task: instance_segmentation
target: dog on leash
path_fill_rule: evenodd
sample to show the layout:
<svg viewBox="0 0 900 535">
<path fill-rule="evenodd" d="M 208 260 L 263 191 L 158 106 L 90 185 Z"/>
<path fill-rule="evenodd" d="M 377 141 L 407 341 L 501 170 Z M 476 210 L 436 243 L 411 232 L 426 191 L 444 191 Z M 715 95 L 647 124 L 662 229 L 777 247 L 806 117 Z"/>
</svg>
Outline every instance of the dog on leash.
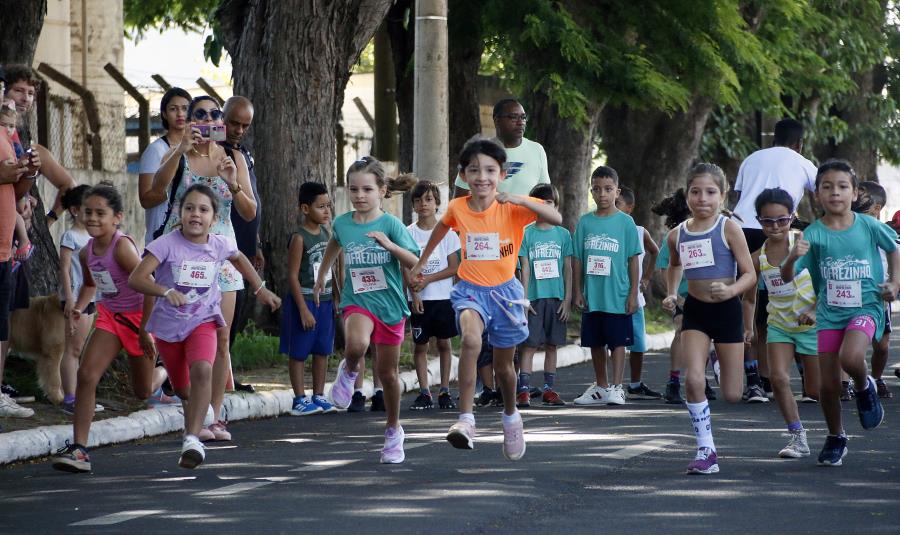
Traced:
<svg viewBox="0 0 900 535">
<path fill-rule="evenodd" d="M 10 315 L 10 350 L 35 362 L 39 385 L 46 396 L 53 404 L 60 404 L 63 399 L 60 371 L 60 365 L 65 349 L 65 333 L 66 323 L 59 297 L 55 294 L 30 298 L 29 308 L 12 311 Z"/>
</svg>

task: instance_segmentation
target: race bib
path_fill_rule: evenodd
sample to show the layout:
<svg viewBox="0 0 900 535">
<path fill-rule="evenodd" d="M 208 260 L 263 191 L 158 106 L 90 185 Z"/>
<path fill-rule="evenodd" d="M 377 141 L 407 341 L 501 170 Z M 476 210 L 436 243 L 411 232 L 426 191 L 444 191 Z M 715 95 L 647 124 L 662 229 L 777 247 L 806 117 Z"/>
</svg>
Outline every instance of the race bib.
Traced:
<svg viewBox="0 0 900 535">
<path fill-rule="evenodd" d="M 354 293 L 358 294 L 387 289 L 388 288 L 384 272 L 381 266 L 366 268 L 350 268 L 351 281 Z"/>
<path fill-rule="evenodd" d="M 423 275 L 428 275 L 436 273 L 440 271 L 441 262 L 440 258 L 436 254 L 432 254 L 429 258 L 427 263 L 422 272 Z"/>
<path fill-rule="evenodd" d="M 312 265 L 312 270 L 313 282 L 317 281 L 319 273 L 322 263 L 320 262 L 314 262 Z M 326 286 L 332 279 L 332 271 L 329 269 L 325 276 L 325 282 Z"/>
<path fill-rule="evenodd" d="M 587 269 L 586 271 L 588 275 L 610 276 L 611 272 L 611 257 L 606 256 L 588 255 Z"/>
<path fill-rule="evenodd" d="M 207 288 L 211 286 L 216 276 L 216 262 L 186 261 L 182 261 L 181 268 L 176 282 L 179 286 L 197 288 Z"/>
<path fill-rule="evenodd" d="M 118 290 L 109 272 L 107 271 L 95 271 L 91 270 L 91 274 L 98 291 L 105 296 L 117 295 Z"/>
<path fill-rule="evenodd" d="M 829 280 L 826 284 L 827 297 L 826 301 L 829 306 L 848 308 L 860 308 L 862 305 L 861 281 L 833 281 Z"/>
<path fill-rule="evenodd" d="M 558 265 L 558 261 L 555 259 L 549 259 L 545 260 L 536 260 L 533 262 L 535 278 L 539 280 L 559 278 L 560 276 Z"/>
<path fill-rule="evenodd" d="M 767 270 L 762 273 L 762 276 L 769 295 L 777 297 L 791 295 L 795 292 L 794 283 L 785 283 L 782 279 L 779 270 Z"/>
<path fill-rule="evenodd" d="M 469 260 L 500 260 L 499 233 L 468 233 L 466 237 L 466 258 Z"/>
<path fill-rule="evenodd" d="M 680 259 L 684 269 L 691 269 L 710 266 L 714 266 L 714 260 L 711 239 L 708 238 L 679 243 Z"/>
</svg>

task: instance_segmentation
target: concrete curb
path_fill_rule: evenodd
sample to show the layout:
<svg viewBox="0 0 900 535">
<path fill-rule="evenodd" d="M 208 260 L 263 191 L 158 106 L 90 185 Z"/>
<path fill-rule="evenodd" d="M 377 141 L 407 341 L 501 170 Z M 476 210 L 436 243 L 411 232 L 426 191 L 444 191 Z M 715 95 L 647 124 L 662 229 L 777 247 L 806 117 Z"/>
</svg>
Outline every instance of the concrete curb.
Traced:
<svg viewBox="0 0 900 535">
<path fill-rule="evenodd" d="M 137 411 L 126 416 L 112 418 L 92 423 L 88 448 L 129 441 L 175 432 L 183 429 L 183 415 L 181 407 L 168 406 L 159 408 Z M 46 426 L 34 429 L 0 433 L 0 465 L 49 455 L 65 445 L 65 440 L 71 440 L 72 425 Z M 249 394 L 227 394 L 224 403 L 224 410 L 229 421 L 277 416 L 290 412 L 294 393 L 289 389 Z M 563 368 L 591 360 L 590 350 L 576 344 L 559 347 L 557 355 L 557 368 Z M 674 330 L 665 333 L 647 336 L 648 352 L 668 349 L 674 336 Z M 399 374 L 405 393 L 419 388 L 417 376 L 413 370 Z M 429 361 L 428 370 L 430 386 L 439 384 L 440 371 L 438 359 L 434 358 Z M 544 352 L 537 352 L 534 357 L 534 370 L 543 370 Z M 453 356 L 451 368 L 451 381 L 456 380 L 458 371 L 458 357 Z M 367 380 L 363 390 L 369 397 L 373 392 L 373 384 Z M 331 383 L 325 389 L 330 392 Z"/>
</svg>

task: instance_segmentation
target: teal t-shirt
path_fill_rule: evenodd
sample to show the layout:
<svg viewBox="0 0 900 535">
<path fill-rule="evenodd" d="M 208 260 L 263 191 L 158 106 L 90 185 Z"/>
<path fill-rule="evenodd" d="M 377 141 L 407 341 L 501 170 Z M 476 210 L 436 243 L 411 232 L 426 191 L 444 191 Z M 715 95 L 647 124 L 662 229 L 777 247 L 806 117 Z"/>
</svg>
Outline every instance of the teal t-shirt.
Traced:
<svg viewBox="0 0 900 535">
<path fill-rule="evenodd" d="M 629 257 L 639 255 L 642 251 L 636 226 L 631 216 L 619 211 L 614 214 L 602 217 L 592 212 L 583 215 L 578 222 L 574 238 L 575 257 L 582 267 L 583 290 L 586 301 L 586 311 L 591 312 L 599 311 L 618 314 L 625 314 L 631 284 L 628 268 Z"/>
<path fill-rule="evenodd" d="M 313 234 L 301 226 L 297 232 L 303 240 L 303 249 L 299 275 L 301 290 L 302 295 L 312 295 L 315 282 L 326 248 L 331 236 L 329 231 L 324 225 L 320 225 L 319 234 Z M 328 276 L 321 296 L 330 299 L 332 292 L 332 278 Z"/>
<path fill-rule="evenodd" d="M 375 220 L 364 224 L 353 222 L 353 210 L 336 218 L 333 225 L 334 240 L 343 248 L 344 260 L 344 282 L 340 305 L 342 309 L 350 305 L 355 305 L 367 310 L 388 325 L 395 325 L 410 315 L 403 289 L 400 263 L 394 256 L 366 234 L 375 231 L 383 232 L 389 239 L 400 247 L 419 255 L 420 250 L 417 244 L 401 221 L 387 212 Z"/>
<path fill-rule="evenodd" d="M 574 255 L 573 245 L 570 232 L 565 227 L 555 226 L 548 229 L 539 229 L 535 223 L 526 227 L 519 255 L 520 262 L 528 262 L 530 267 L 530 273 L 527 299 L 532 300 L 552 298 L 561 300 L 565 298 L 565 285 L 564 272 L 565 258 Z"/>
<path fill-rule="evenodd" d="M 668 244 L 668 234 L 663 236 L 663 237 L 659 252 L 656 261 L 656 268 L 661 270 L 669 268 L 670 258 L 670 254 Z M 683 297 L 687 297 L 688 293 L 688 285 L 686 279 L 683 274 L 677 290 L 678 294 Z"/>
<path fill-rule="evenodd" d="M 876 322 L 876 338 L 880 338 L 884 325 L 884 304 L 878 284 L 884 280 L 879 248 L 889 253 L 895 251 L 897 234 L 890 227 L 867 215 L 855 214 L 855 220 L 849 228 L 841 231 L 831 230 L 818 219 L 804 231 L 804 239 L 810 242 L 810 250 L 795 264 L 795 273 L 805 268 L 809 270 L 817 297 L 817 315 L 816 322 L 819 329 L 845 329 L 852 318 L 863 314 L 871 316 Z"/>
</svg>

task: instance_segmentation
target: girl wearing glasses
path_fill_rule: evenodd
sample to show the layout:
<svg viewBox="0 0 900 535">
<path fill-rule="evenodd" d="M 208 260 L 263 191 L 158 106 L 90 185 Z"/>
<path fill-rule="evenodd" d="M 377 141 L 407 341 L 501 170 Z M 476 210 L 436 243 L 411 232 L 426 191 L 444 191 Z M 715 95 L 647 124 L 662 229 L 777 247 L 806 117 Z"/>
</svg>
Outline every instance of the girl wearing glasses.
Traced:
<svg viewBox="0 0 900 535">
<path fill-rule="evenodd" d="M 819 381 L 817 354 L 816 315 L 816 297 L 809 271 L 804 269 L 790 282 L 782 281 L 779 267 L 787 257 L 797 237 L 791 231 L 794 207 L 793 199 L 787 191 L 779 188 L 764 189 L 755 201 L 756 216 L 767 239 L 759 250 L 751 255 L 757 275 L 764 281 L 768 293 L 767 316 L 769 372 L 775 398 L 790 435 L 789 442 L 778 454 L 780 458 L 802 458 L 810 454 L 806 435 L 790 385 L 790 367 L 797 354 L 804 368 L 804 391 L 813 393 L 818 397 Z M 753 330 L 753 320 L 756 303 L 755 287 L 744 295 L 745 342 L 749 343 Z"/>
<path fill-rule="evenodd" d="M 233 204 L 240 216 L 249 222 L 256 216 L 256 203 L 251 188 L 247 167 L 244 158 L 233 159 L 226 155 L 222 147 L 209 138 L 213 126 L 223 126 L 223 114 L 215 100 L 206 95 L 193 98 L 188 109 L 190 135 L 183 136 L 181 141 L 168 155 L 154 177 L 154 189 L 160 188 L 166 192 L 171 180 L 179 180 L 174 197 L 179 200 L 193 184 L 203 184 L 213 190 L 217 197 L 217 216 L 209 233 L 235 238 L 230 216 Z M 232 440 L 224 421 L 219 420 L 226 385 L 230 376 L 229 328 L 234 316 L 236 291 L 244 288 L 242 276 L 230 263 L 224 263 L 218 273 L 218 284 L 222 293 L 221 310 L 225 325 L 217 329 L 217 356 L 213 368 L 213 386 L 211 403 L 216 421 L 199 433 L 200 440 Z M 180 210 L 177 201 L 172 203 L 165 227 L 165 234 L 178 227 Z M 181 176 L 176 176 L 181 165 L 183 169 Z"/>
</svg>

